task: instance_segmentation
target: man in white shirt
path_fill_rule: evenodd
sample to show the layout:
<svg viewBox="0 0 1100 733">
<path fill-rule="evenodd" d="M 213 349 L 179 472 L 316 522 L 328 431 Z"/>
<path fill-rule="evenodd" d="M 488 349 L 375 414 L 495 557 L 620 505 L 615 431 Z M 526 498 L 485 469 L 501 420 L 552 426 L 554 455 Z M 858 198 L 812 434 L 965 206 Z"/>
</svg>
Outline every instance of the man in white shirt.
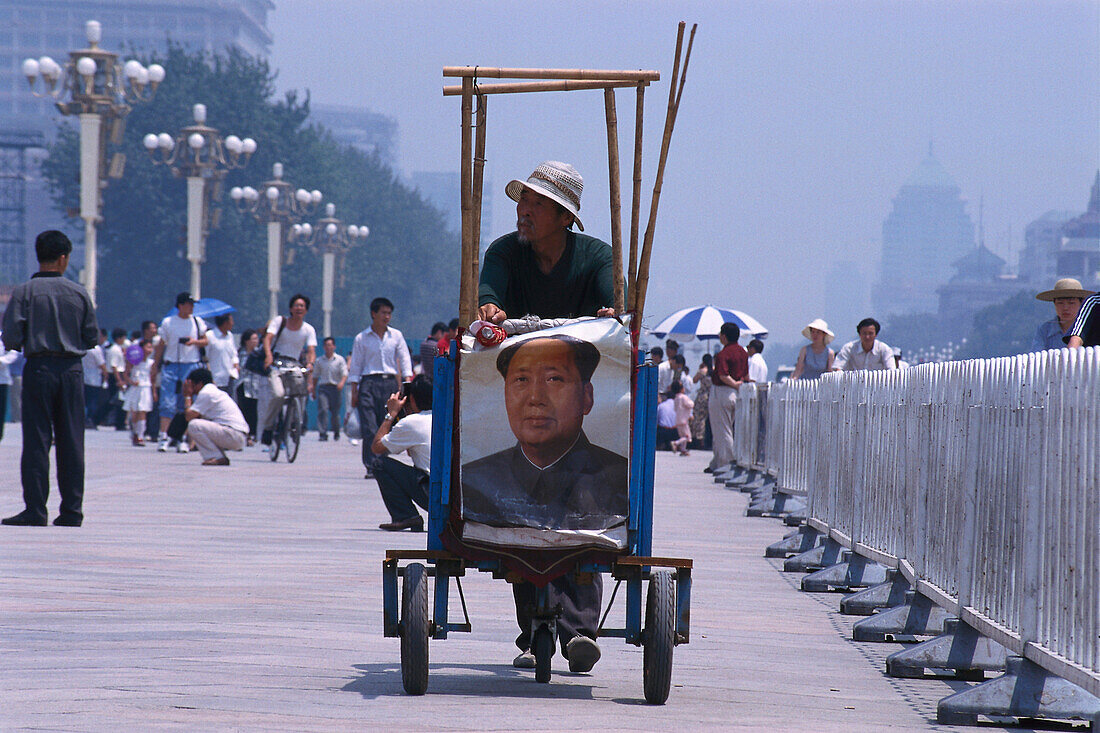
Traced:
<svg viewBox="0 0 1100 733">
<path fill-rule="evenodd" d="M 865 318 L 856 326 L 859 339 L 846 343 L 833 361 L 832 371 L 883 370 L 892 370 L 896 368 L 892 348 L 882 341 L 876 340 L 881 327 L 878 321 L 872 318 Z"/>
<path fill-rule="evenodd" d="M 386 403 L 387 412 L 371 443 L 371 451 L 378 458 L 375 474 L 383 500 L 392 520 L 378 525 L 384 531 L 398 531 L 406 529 L 416 532 L 423 531 L 424 523 L 415 505 L 428 511 L 432 416 L 432 383 L 421 375 L 406 385 L 406 397 L 397 392 L 391 394 Z M 394 455 L 407 452 L 412 465 L 397 460 Z M 402 407 L 407 414 L 395 423 Z"/>
<path fill-rule="evenodd" d="M 400 390 L 401 382 L 413 379 L 411 355 L 400 331 L 389 326 L 393 310 L 393 303 L 382 296 L 371 300 L 372 325 L 356 336 L 348 369 L 351 382 L 351 404 L 356 405 L 363 440 L 362 460 L 366 470 L 366 478 L 373 478 L 378 459 L 366 437 L 376 433 L 386 413 L 386 402 L 395 389 Z"/>
<path fill-rule="evenodd" d="M 239 357 L 232 330 L 234 323 L 233 314 L 223 314 L 215 317 L 215 329 L 208 330 L 207 335 L 208 344 L 206 350 L 210 370 L 213 376 L 213 384 L 232 396 L 232 386 L 239 377 Z"/>
<path fill-rule="evenodd" d="M 159 326 L 159 334 L 162 339 L 155 347 L 151 381 L 156 386 L 158 374 L 160 378 L 159 388 L 160 442 L 157 450 L 164 452 L 168 450 L 169 444 L 167 430 L 172 418 L 183 409 L 182 386 L 188 374 L 201 365 L 202 351 L 207 345 L 207 326 L 204 321 L 193 314 L 194 301 L 189 292 L 180 292 L 176 298 L 177 313 L 166 317 Z M 181 442 L 176 449 L 180 452 L 187 452 L 187 442 Z"/>
<path fill-rule="evenodd" d="M 327 433 L 331 426 L 335 441 L 340 439 L 340 419 L 341 395 L 348 378 L 348 370 L 347 363 L 343 357 L 336 353 L 335 340 L 331 337 L 326 337 L 323 341 L 323 355 L 314 362 L 313 377 L 313 392 L 317 402 L 317 413 L 319 441 L 327 441 Z"/>
<path fill-rule="evenodd" d="M 265 368 L 271 367 L 278 357 L 284 361 L 288 359 L 300 364 L 307 370 L 307 383 L 316 355 L 317 338 L 315 328 L 304 319 L 312 301 L 304 294 L 295 293 L 289 300 L 289 317 L 277 316 L 271 320 L 263 337 L 264 363 Z M 273 440 L 273 429 L 285 398 L 274 396 L 269 379 L 261 379 L 259 383 L 259 393 L 257 399 L 258 428 L 261 432 L 261 442 L 266 451 Z M 306 404 L 303 396 L 301 407 L 304 416 Z"/>
<path fill-rule="evenodd" d="M 668 358 L 658 363 L 658 389 L 659 395 L 666 395 L 673 379 L 673 370 L 675 366 L 672 361 L 679 353 L 679 343 L 672 339 L 667 339 L 665 346 L 665 350 L 662 354 Z M 659 346 L 654 348 L 651 352 L 660 350 Z"/>
<path fill-rule="evenodd" d="M 125 359 L 124 350 L 126 346 L 126 331 L 121 328 L 114 328 L 111 333 L 111 343 L 104 346 L 105 367 L 107 372 L 107 380 L 106 389 L 100 409 L 95 419 L 96 424 L 106 423 L 114 426 L 118 430 L 125 430 L 125 414 L 121 407 L 120 392 L 125 391 L 125 384 L 123 376 L 125 371 Z"/>
<path fill-rule="evenodd" d="M 764 345 L 762 340 L 753 338 L 747 346 L 747 352 L 749 355 L 748 363 L 749 381 L 762 384 L 768 382 L 768 367 L 762 355 Z"/>
<path fill-rule="evenodd" d="M 211 371 L 205 368 L 196 368 L 188 375 L 184 384 L 185 417 L 188 421 L 187 437 L 194 442 L 202 457 L 204 466 L 226 466 L 231 463 L 225 454 L 226 450 L 241 451 L 247 444 L 248 425 L 241 411 L 229 395 L 214 385 Z"/>
<path fill-rule="evenodd" d="M 97 430 L 95 418 L 98 414 L 107 382 L 107 375 L 104 345 L 107 339 L 106 330 L 100 329 L 98 337 L 98 345 L 87 350 L 82 358 L 85 405 L 85 429 Z"/>
</svg>

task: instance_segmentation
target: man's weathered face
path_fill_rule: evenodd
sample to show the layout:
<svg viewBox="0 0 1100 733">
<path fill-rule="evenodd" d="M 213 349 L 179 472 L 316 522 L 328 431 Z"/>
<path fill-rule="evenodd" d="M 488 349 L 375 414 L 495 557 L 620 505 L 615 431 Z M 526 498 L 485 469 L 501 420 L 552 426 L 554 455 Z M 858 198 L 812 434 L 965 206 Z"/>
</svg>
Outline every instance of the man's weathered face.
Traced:
<svg viewBox="0 0 1100 733">
<path fill-rule="evenodd" d="M 372 319 L 372 325 L 378 329 L 383 329 L 387 327 L 392 317 L 392 308 L 383 305 L 378 308 L 378 311 L 372 311 L 371 315 Z"/>
<path fill-rule="evenodd" d="M 1075 320 L 1083 303 L 1083 299 L 1074 297 L 1060 297 L 1053 300 L 1058 320 L 1063 323 L 1067 323 Z"/>
<path fill-rule="evenodd" d="M 864 351 L 869 351 L 873 348 L 877 335 L 877 329 L 872 325 L 868 325 L 858 330 L 859 338 L 862 347 Z"/>
<path fill-rule="evenodd" d="M 517 204 L 517 229 L 520 241 L 527 243 L 538 242 L 566 229 L 572 222 L 572 214 L 564 210 L 553 200 L 524 188 Z"/>
<path fill-rule="evenodd" d="M 523 447 L 560 456 L 571 446 L 581 432 L 583 419 L 593 408 L 593 393 L 591 384 L 583 382 L 575 361 L 573 350 L 567 343 L 554 339 L 536 339 L 526 343 L 518 349 L 510 362 L 505 380 L 505 402 L 510 426 L 515 436 Z"/>
</svg>

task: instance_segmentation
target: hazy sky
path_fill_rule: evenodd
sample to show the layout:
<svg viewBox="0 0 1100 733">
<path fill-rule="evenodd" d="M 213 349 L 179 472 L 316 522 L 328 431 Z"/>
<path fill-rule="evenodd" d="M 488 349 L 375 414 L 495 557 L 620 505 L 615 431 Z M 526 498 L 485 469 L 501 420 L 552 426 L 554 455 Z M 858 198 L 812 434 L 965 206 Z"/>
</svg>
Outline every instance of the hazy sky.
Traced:
<svg viewBox="0 0 1100 733">
<path fill-rule="evenodd" d="M 272 58 L 282 89 L 308 89 L 317 103 L 357 105 L 393 116 L 400 125 L 400 164 L 405 172 L 459 168 L 459 98 L 441 96 L 443 65 L 657 69 L 663 78 L 647 90 L 642 221 L 648 210 L 665 111 L 678 20 L 699 23 L 695 46 L 666 172 L 656 231 L 646 324 L 680 307 L 708 302 L 745 310 L 766 324 L 777 341 L 794 342 L 801 326 L 824 311 L 824 274 L 833 260 L 856 260 L 875 281 L 883 221 L 899 188 L 934 142 L 936 156 L 958 183 L 976 224 L 979 196 L 984 196 L 987 245 L 1014 265 L 1026 223 L 1052 208 L 1083 211 L 1100 159 L 1100 2 L 933 2 L 606 2 L 368 2 L 361 0 L 278 0 L 268 22 L 275 38 Z M 588 232 L 610 240 L 606 138 L 601 91 L 493 96 L 488 101 L 487 185 L 495 196 L 491 238 L 514 229 L 514 209 L 501 190 L 510 177 L 525 177 L 544 158 L 571 161 L 586 178 L 581 212 Z M 617 93 L 624 192 L 624 237 L 628 227 L 634 93 L 624 90 Z"/>
</svg>

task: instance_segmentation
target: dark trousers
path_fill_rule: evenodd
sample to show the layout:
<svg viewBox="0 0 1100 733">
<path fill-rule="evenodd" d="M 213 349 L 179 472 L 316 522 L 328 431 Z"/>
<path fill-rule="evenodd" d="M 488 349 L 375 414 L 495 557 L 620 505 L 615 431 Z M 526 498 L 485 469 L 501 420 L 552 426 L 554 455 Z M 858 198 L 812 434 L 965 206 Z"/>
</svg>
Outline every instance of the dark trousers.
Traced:
<svg viewBox="0 0 1100 733">
<path fill-rule="evenodd" d="M 374 471 L 380 490 L 382 498 L 393 522 L 400 522 L 420 516 L 413 503 L 428 511 L 428 474 L 424 471 L 405 464 L 389 456 L 383 456 L 376 464 Z"/>
<path fill-rule="evenodd" d="M 365 467 L 373 472 L 378 462 L 378 457 L 371 450 L 373 438 L 386 414 L 386 401 L 399 387 L 396 377 L 391 375 L 364 376 L 360 382 L 357 407 L 362 438 L 362 460 Z"/>
<path fill-rule="evenodd" d="M 316 389 L 317 409 L 318 430 L 321 436 L 325 436 L 330 429 L 338 439 L 340 432 L 340 421 L 341 391 L 335 384 L 319 384 Z"/>
<path fill-rule="evenodd" d="M 557 620 L 558 639 L 564 657 L 567 643 L 579 634 L 596 640 L 602 601 L 602 576 L 597 573 L 592 575 L 592 583 L 579 584 L 569 575 L 558 578 L 549 584 L 549 607 L 561 606 L 561 614 Z M 515 643 L 523 651 L 529 650 L 531 641 L 531 624 L 534 617 L 537 589 L 532 583 L 524 581 L 513 585 L 517 622 L 521 631 Z"/>
<path fill-rule="evenodd" d="M 101 391 L 101 402 L 93 419 L 96 425 L 107 425 L 122 429 L 125 425 L 125 415 L 119 399 L 119 387 L 113 376 L 108 382 L 106 389 Z"/>
<path fill-rule="evenodd" d="M 55 445 L 58 483 L 61 496 L 60 515 L 68 519 L 82 520 L 82 501 L 84 486 L 84 388 L 80 358 L 29 357 L 24 370 L 22 390 L 22 419 L 23 447 L 21 461 L 21 476 L 27 516 L 46 520 L 49 489 L 49 454 L 51 439 Z"/>
<path fill-rule="evenodd" d="M 83 398 L 85 413 L 85 424 L 89 427 L 95 427 L 98 415 L 106 390 L 100 387 L 83 384 L 82 380 L 83 388 Z"/>
</svg>

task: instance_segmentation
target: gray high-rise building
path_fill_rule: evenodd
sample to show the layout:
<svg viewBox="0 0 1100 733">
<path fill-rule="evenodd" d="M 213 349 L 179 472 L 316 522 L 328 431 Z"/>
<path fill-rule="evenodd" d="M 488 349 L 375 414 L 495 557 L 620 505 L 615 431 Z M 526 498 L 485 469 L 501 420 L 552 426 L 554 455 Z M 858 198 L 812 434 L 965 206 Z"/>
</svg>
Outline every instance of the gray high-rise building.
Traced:
<svg viewBox="0 0 1100 733">
<path fill-rule="evenodd" d="M 369 155 L 377 155 L 380 161 L 396 172 L 399 149 L 399 128 L 395 119 L 387 115 L 362 108 L 311 103 L 310 110 L 311 120 L 319 124 L 331 133 L 336 141 L 349 145 Z"/>
<path fill-rule="evenodd" d="M 975 247 L 974 224 L 965 209 L 965 202 L 960 196 L 960 188 L 933 155 L 930 147 L 928 155 L 904 184 L 893 201 L 893 209 L 883 224 L 883 247 L 880 278 L 874 289 L 873 301 L 876 312 L 882 316 L 893 314 L 933 312 L 937 309 L 937 288 L 950 280 L 954 273 L 951 265 Z"/>
<path fill-rule="evenodd" d="M 273 39 L 266 26 L 267 14 L 275 8 L 272 0 L 0 0 L 0 131 L 5 152 L 0 158 L 0 181 L 6 182 L 0 212 L 5 223 L 14 222 L 0 239 L 0 288 L 23 279 L 34 269 L 33 254 L 27 241 L 41 222 L 48 222 L 60 229 L 66 225 L 43 192 L 37 163 L 42 139 L 49 143 L 62 119 L 50 100 L 33 97 L 21 70 L 23 59 L 49 56 L 62 65 L 69 60 L 68 52 L 86 47 L 85 22 L 93 19 L 102 24 L 102 48 L 119 54 L 122 60 L 144 53 L 163 50 L 170 40 L 187 48 L 218 52 L 234 46 L 253 56 L 267 56 Z M 74 239 L 74 273 L 82 264 L 82 243 L 78 234 Z"/>
<path fill-rule="evenodd" d="M 1025 226 L 1025 245 L 1019 256 L 1019 276 L 1021 280 L 1041 287 L 1042 290 L 1048 289 L 1058 277 L 1057 259 L 1062 239 L 1062 232 L 1064 225 L 1076 216 L 1076 212 L 1056 210 L 1050 210 Z"/>
</svg>

